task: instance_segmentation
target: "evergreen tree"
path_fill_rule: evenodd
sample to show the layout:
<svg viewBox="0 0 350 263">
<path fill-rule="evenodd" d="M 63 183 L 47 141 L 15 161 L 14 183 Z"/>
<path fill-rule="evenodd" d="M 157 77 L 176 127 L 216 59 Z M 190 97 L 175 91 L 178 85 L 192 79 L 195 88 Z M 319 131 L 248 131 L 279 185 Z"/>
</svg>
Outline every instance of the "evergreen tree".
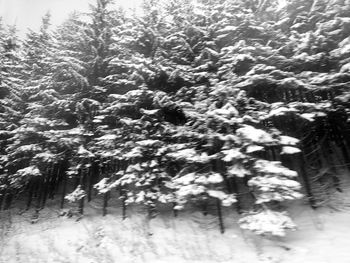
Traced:
<svg viewBox="0 0 350 263">
<path fill-rule="evenodd" d="M 78 204 L 78 213 L 83 213 L 85 200 L 92 201 L 94 188 L 103 197 L 103 215 L 107 213 L 113 189 L 117 188 L 125 219 L 127 207 L 135 203 L 146 207 L 150 219 L 155 215 L 160 204 L 171 207 L 176 215 L 182 209 L 199 207 L 204 214 L 217 212 L 221 232 L 225 230 L 222 207 L 234 205 L 242 217 L 238 224 L 259 234 L 281 235 L 295 226 L 285 211 L 288 202 L 302 197 L 303 191 L 312 207 L 316 208 L 334 191 L 343 191 L 339 167 L 349 169 L 350 158 L 349 115 L 349 18 L 347 1 L 290 1 L 282 8 L 276 0 L 252 1 L 201 0 L 195 1 L 144 1 L 141 15 L 129 14 L 120 9 L 113 10 L 113 2 L 109 0 L 98 0 L 87 14 L 74 13 L 56 30 L 50 30 L 50 15 L 45 15 L 39 32 L 29 31 L 21 46 L 12 28 L 0 27 L 0 55 L 1 71 L 0 100 L 1 184 L 0 193 L 8 208 L 12 198 L 21 193 L 26 194 L 28 209 L 35 199 L 38 210 L 60 190 L 62 208 L 66 200 Z"/>
</svg>

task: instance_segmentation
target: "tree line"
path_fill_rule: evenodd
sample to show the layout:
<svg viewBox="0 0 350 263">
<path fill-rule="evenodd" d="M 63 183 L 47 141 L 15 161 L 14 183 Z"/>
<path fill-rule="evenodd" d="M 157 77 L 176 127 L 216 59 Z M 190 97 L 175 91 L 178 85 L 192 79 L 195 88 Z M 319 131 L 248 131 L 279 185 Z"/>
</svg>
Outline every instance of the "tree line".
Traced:
<svg viewBox="0 0 350 263">
<path fill-rule="evenodd" d="M 344 176 L 350 169 L 349 94 L 350 72 L 350 5 L 348 0 L 288 1 L 283 7 L 278 0 L 198 0 L 144 1 L 141 13 L 129 12 L 114 6 L 111 0 L 98 0 L 88 13 L 73 12 L 62 25 L 52 28 L 49 13 L 44 17 L 39 31 L 29 30 L 23 40 L 18 37 L 14 26 L 0 25 L 0 209 L 8 209 L 19 200 L 25 200 L 27 209 L 34 207 L 39 211 L 48 200 L 58 196 L 62 209 L 67 201 L 76 203 L 80 213 L 84 213 L 84 204 L 99 194 L 103 199 L 103 212 L 105 216 L 112 191 L 118 194 L 125 219 L 127 207 L 135 203 L 144 205 L 150 218 L 156 215 L 160 204 L 166 204 L 176 214 L 187 206 L 194 206 L 207 214 L 210 207 L 215 207 L 219 218 L 220 228 L 224 232 L 222 206 L 233 206 L 241 215 L 240 226 L 260 234 L 283 235 L 285 230 L 296 228 L 285 211 L 287 202 L 305 197 L 313 209 L 321 206 L 334 191 L 346 191 L 343 186 Z"/>
</svg>

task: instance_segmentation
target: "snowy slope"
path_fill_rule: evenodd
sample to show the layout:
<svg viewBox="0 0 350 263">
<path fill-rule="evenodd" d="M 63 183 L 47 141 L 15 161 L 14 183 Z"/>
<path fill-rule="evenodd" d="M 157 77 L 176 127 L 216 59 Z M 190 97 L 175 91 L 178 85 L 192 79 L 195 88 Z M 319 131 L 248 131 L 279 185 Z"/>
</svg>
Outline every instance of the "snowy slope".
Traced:
<svg viewBox="0 0 350 263">
<path fill-rule="evenodd" d="M 87 206 L 85 215 L 79 222 L 74 218 L 59 217 L 57 209 L 47 208 L 41 211 L 38 222 L 31 224 L 33 210 L 19 214 L 19 210 L 3 211 L 0 215 L 1 234 L 0 263 L 7 263 L 17 262 L 30 263 L 59 262 L 72 263 L 136 263 L 140 262 L 155 263 L 199 263 L 224 262 L 247 263 L 261 262 L 296 263 L 304 262 L 311 263 L 350 263 L 350 240 L 349 236 L 350 224 L 350 208 L 348 203 L 335 204 L 342 207 L 341 212 L 328 208 L 315 212 L 305 206 L 301 205 L 293 209 L 291 213 L 299 227 L 298 231 L 289 233 L 286 238 L 261 238 L 239 229 L 236 224 L 237 216 L 228 210 L 224 211 L 226 230 L 225 234 L 220 234 L 216 216 L 210 214 L 205 216 L 198 212 L 184 212 L 179 214 L 178 218 L 174 218 L 171 214 L 163 213 L 156 218 L 149 221 L 145 217 L 144 212 L 137 208 L 128 211 L 129 217 L 123 221 L 120 214 L 122 209 L 109 209 L 110 214 L 104 217 L 100 216 L 101 210 L 96 202 Z"/>
</svg>

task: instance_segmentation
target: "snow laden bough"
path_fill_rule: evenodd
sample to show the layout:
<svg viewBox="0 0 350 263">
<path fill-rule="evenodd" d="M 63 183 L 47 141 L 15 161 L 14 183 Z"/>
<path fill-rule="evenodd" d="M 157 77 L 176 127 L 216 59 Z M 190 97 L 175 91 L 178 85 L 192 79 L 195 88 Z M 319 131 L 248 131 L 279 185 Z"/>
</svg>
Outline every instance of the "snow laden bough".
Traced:
<svg viewBox="0 0 350 263">
<path fill-rule="evenodd" d="M 231 180 L 242 179 L 246 184 L 249 190 L 249 195 L 253 196 L 254 204 L 252 211 L 244 215 L 239 222 L 243 228 L 248 229 L 258 234 L 284 235 L 285 230 L 295 228 L 285 211 L 274 211 L 277 203 L 294 200 L 300 198 L 300 184 L 295 180 L 297 173 L 283 166 L 281 162 L 266 157 L 266 152 L 272 148 L 280 154 L 287 154 L 291 155 L 299 153 L 297 146 L 299 142 L 296 138 L 281 135 L 276 129 L 269 129 L 259 124 L 259 116 L 245 114 L 241 117 L 242 113 L 237 109 L 234 101 L 228 102 L 221 108 L 215 108 L 211 102 L 202 101 L 200 104 L 185 108 L 185 114 L 188 118 L 188 123 L 182 126 L 175 126 L 159 119 L 158 111 L 140 110 L 142 117 L 138 122 L 125 118 L 120 119 L 120 128 L 114 132 L 115 136 L 99 137 L 99 144 L 107 138 L 113 142 L 114 147 L 112 156 L 119 162 L 124 163 L 123 168 L 104 178 L 94 186 L 100 194 L 105 195 L 113 189 L 120 189 L 120 198 L 123 204 L 123 218 L 127 206 L 134 204 L 145 205 L 152 218 L 159 203 L 172 205 L 175 214 L 191 204 L 216 203 L 222 233 L 224 229 L 221 207 L 237 205 L 242 194 L 227 187 L 227 182 Z M 264 227 L 268 218 L 277 229 L 272 230 Z M 222 90 L 216 87 L 215 92 L 233 92 L 224 87 Z M 166 95 L 158 94 L 155 98 L 159 95 L 163 105 L 167 99 Z M 230 94 L 229 98 L 240 97 L 235 94 Z M 244 93 L 239 95 L 244 99 Z"/>
<path fill-rule="evenodd" d="M 211 172 L 208 173 L 189 173 L 183 176 L 176 178 L 170 183 L 166 184 L 169 188 L 174 190 L 174 201 L 177 203 L 174 209 L 178 210 L 183 209 L 185 204 L 192 198 L 199 198 L 200 196 L 203 198 L 213 198 L 219 200 L 223 206 L 230 206 L 237 201 L 234 194 L 228 194 L 223 191 L 218 189 L 216 185 L 220 184 L 225 180 L 219 173 Z"/>
<path fill-rule="evenodd" d="M 253 212 L 246 215 L 246 216 L 239 220 L 240 227 L 243 229 L 249 230 L 259 235 L 264 235 L 268 234 L 276 236 L 285 236 L 285 230 L 295 230 L 296 226 L 286 212 L 278 212 L 267 209 L 266 210 L 262 210 L 258 212 Z"/>
<path fill-rule="evenodd" d="M 244 100 L 244 94 L 223 86 L 212 89 L 213 96 L 222 97 L 222 92 L 228 100 L 219 107 L 211 101 L 202 101 L 182 108 L 188 120 L 183 126 L 164 121 L 164 117 L 158 109 L 165 105 L 177 107 L 176 103 L 171 101 L 167 95 L 161 92 L 143 91 L 126 94 L 121 98 L 116 98 L 116 105 L 110 113 L 106 110 L 104 114 L 113 116 L 120 113 L 120 107 L 125 104 L 117 103 L 119 99 L 123 101 L 132 101 L 137 94 L 146 94 L 151 104 L 147 109 L 134 107 L 135 116 L 123 117 L 117 120 L 117 129 L 102 131 L 97 139 L 84 147 L 77 147 L 76 158 L 84 170 L 91 169 L 87 166 L 94 158 L 107 159 L 116 164 L 118 169 L 101 175 L 99 182 L 94 184 L 94 188 L 105 197 L 115 188 L 119 191 L 123 209 L 123 218 L 126 218 L 126 210 L 129 205 L 136 204 L 146 206 L 150 219 L 157 214 L 157 206 L 161 203 L 173 208 L 175 216 L 181 210 L 189 207 L 202 209 L 204 214 L 208 212 L 205 207 L 209 204 L 216 204 L 221 231 L 224 232 L 224 221 L 222 215 L 222 207 L 237 206 L 242 200 L 242 189 L 232 189 L 227 185 L 238 179 L 245 184 L 249 197 L 254 203 L 252 211 L 244 215 L 240 222 L 242 226 L 259 234 L 276 234 L 292 228 L 292 224 L 275 224 L 279 231 L 271 231 L 262 227 L 266 223 L 257 223 L 268 215 L 273 215 L 270 220 L 274 221 L 277 215 L 288 215 L 280 209 L 274 211 L 279 203 L 301 198 L 299 182 L 295 181 L 296 172 L 288 169 L 268 154 L 272 148 L 278 154 L 298 154 L 298 139 L 282 135 L 278 130 L 267 128 L 259 123 L 260 113 L 244 112 L 233 98 Z M 84 192 L 78 201 L 84 200 Z M 107 205 L 107 198 L 105 198 L 104 211 Z M 106 118 L 99 118 L 103 123 Z M 251 223 L 252 227 L 246 227 Z"/>
<path fill-rule="evenodd" d="M 231 206 L 237 202 L 236 193 L 228 193 L 225 187 L 225 179 L 232 177 L 249 177 L 248 185 L 255 198 L 256 209 L 244 215 L 239 221 L 241 227 L 259 234 L 284 236 L 286 230 L 295 229 L 295 225 L 285 211 L 274 211 L 271 204 L 298 199 L 302 197 L 299 191 L 301 187 L 295 179 L 297 173 L 283 166 L 280 162 L 254 158 L 248 155 L 253 147 L 260 151 L 260 146 L 253 146 L 258 142 L 247 136 L 241 136 L 249 139 L 244 142 L 251 141 L 250 147 L 234 148 L 227 150 L 222 150 L 219 154 L 209 155 L 205 152 L 200 153 L 184 144 L 175 144 L 171 146 L 166 146 L 158 141 L 147 140 L 135 144 L 141 148 L 124 154 L 124 158 L 135 158 L 146 152 L 158 155 L 166 153 L 164 158 L 184 162 L 191 165 L 187 166 L 174 177 L 169 176 L 160 162 L 154 160 L 131 164 L 123 171 L 118 172 L 119 179 L 115 180 L 106 177 L 94 186 L 102 195 L 116 188 L 128 189 L 126 196 L 121 196 L 127 206 L 133 203 L 144 204 L 150 208 L 154 209 L 157 203 L 172 204 L 175 211 L 184 210 L 187 204 L 208 200 L 214 200 L 221 206 L 227 207 Z M 227 164 L 227 169 L 222 173 L 211 171 L 189 171 L 194 167 L 200 167 L 220 158 Z M 282 136 L 277 139 L 284 144 L 295 146 L 296 140 L 290 137 Z M 269 134 L 254 133 L 260 135 L 260 139 Z M 272 143 L 272 138 L 265 137 L 266 141 Z M 252 127 L 248 129 L 256 129 Z"/>
<path fill-rule="evenodd" d="M 245 214 L 238 222 L 241 228 L 249 230 L 260 235 L 267 235 L 284 236 L 286 230 L 295 230 L 296 226 L 288 215 L 286 211 L 273 211 L 274 204 L 299 199 L 303 196 L 300 192 L 301 186 L 295 179 L 298 173 L 283 166 L 280 161 L 273 161 L 257 158 L 252 158 L 250 164 L 249 170 L 251 174 L 248 184 L 255 199 L 256 209 Z M 281 149 L 279 154 L 295 154 L 301 151 L 296 147 L 299 141 L 293 137 L 276 135 L 276 133 L 271 135 L 265 131 L 245 124 L 243 127 L 237 130 L 237 132 L 247 146 L 245 148 L 246 154 L 253 154 L 263 149 L 268 146 L 277 146 Z M 240 174 L 246 177 L 247 171 Z M 232 169 L 236 171 L 237 177 L 237 169 Z"/>
<path fill-rule="evenodd" d="M 257 234 L 262 235 L 266 235 L 285 236 L 285 230 L 295 230 L 296 226 L 285 211 L 273 211 L 269 206 L 269 204 L 279 202 L 294 200 L 301 198 L 302 194 L 299 192 L 301 185 L 296 181 L 292 179 L 297 176 L 297 173 L 282 166 L 280 162 L 263 160 L 257 160 L 254 165 L 257 175 L 248 181 L 248 185 L 252 188 L 256 198 L 255 204 L 260 207 L 257 211 L 253 211 L 248 213 L 238 222 L 242 228 L 252 231 Z"/>
</svg>

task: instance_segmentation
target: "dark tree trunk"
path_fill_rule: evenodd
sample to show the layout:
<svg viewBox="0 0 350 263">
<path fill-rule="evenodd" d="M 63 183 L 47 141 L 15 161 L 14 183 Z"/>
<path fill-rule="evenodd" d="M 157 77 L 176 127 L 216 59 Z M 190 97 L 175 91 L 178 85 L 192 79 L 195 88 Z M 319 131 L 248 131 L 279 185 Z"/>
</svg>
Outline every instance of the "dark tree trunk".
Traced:
<svg viewBox="0 0 350 263">
<path fill-rule="evenodd" d="M 3 190 L 0 194 L 0 212 L 2 209 L 4 199 L 5 193 Z"/>
<path fill-rule="evenodd" d="M 202 206 L 202 211 L 203 215 L 207 216 L 208 214 L 208 200 L 204 200 Z"/>
<path fill-rule="evenodd" d="M 62 193 L 60 207 L 62 210 L 64 207 L 64 205 L 67 187 L 67 176 L 65 172 L 62 175 Z"/>
<path fill-rule="evenodd" d="M 304 158 L 303 154 L 299 154 L 299 162 L 300 174 L 304 183 L 305 190 L 308 200 L 309 203 L 312 208 L 315 209 L 317 208 L 314 196 L 311 189 L 311 184 L 308 177 L 305 167 L 306 164 Z"/>
<path fill-rule="evenodd" d="M 345 159 L 346 166 L 350 172 L 350 158 L 349 153 L 346 146 L 342 140 L 339 145 L 343 155 L 344 161 Z"/>
<path fill-rule="evenodd" d="M 80 201 L 79 199 L 79 213 L 82 214 L 84 213 L 84 203 L 85 199 L 83 196 L 83 199 L 82 197 Z"/>
<path fill-rule="evenodd" d="M 5 210 L 6 210 L 10 209 L 12 202 L 13 198 L 13 194 L 11 193 L 7 193 L 5 197 L 4 211 Z"/>
<path fill-rule="evenodd" d="M 88 188 L 87 195 L 87 200 L 89 203 L 92 199 L 92 193 L 94 181 L 93 180 L 93 173 L 92 169 L 89 169 L 87 181 Z"/>
<path fill-rule="evenodd" d="M 122 187 L 120 190 L 120 195 L 122 202 L 122 217 L 124 221 L 126 218 L 126 212 L 127 208 L 126 201 L 126 192 Z"/>
<path fill-rule="evenodd" d="M 49 179 L 46 179 L 43 183 L 43 195 L 42 199 L 41 208 L 45 208 L 44 207 L 46 204 L 48 194 L 49 190 Z"/>
<path fill-rule="evenodd" d="M 108 201 L 110 197 L 110 192 L 108 192 L 104 194 L 103 197 L 103 215 L 104 217 L 107 213 Z"/>
<path fill-rule="evenodd" d="M 175 208 L 177 204 L 175 201 L 173 204 L 173 210 L 174 217 L 177 217 L 178 215 L 178 210 L 176 209 L 174 209 L 174 206 Z"/>
<path fill-rule="evenodd" d="M 84 170 L 81 170 L 80 173 L 80 185 L 82 190 L 85 190 L 85 188 L 86 174 Z M 79 202 L 79 213 L 82 215 L 84 213 L 84 209 L 85 197 L 82 197 L 80 201 Z"/>
<path fill-rule="evenodd" d="M 226 231 L 225 230 L 223 220 L 222 214 L 221 203 L 221 202 L 218 198 L 217 200 L 217 205 L 216 203 L 217 207 L 219 221 L 220 231 L 222 234 Z"/>
<path fill-rule="evenodd" d="M 29 182 L 29 193 L 27 202 L 26 209 L 29 210 L 31 206 L 33 195 L 34 185 L 33 187 L 33 182 Z"/>
<path fill-rule="evenodd" d="M 242 213 L 241 198 L 239 191 L 238 185 L 237 182 L 236 177 L 232 177 L 230 181 L 232 182 L 232 187 L 233 191 L 236 195 L 236 200 L 237 200 L 235 205 L 237 213 L 241 214 Z"/>
<path fill-rule="evenodd" d="M 38 182 L 38 190 L 37 188 L 38 192 L 37 195 L 36 208 L 39 209 L 41 208 L 41 204 L 43 195 L 43 180 L 45 179 L 41 178 L 40 178 Z"/>
<path fill-rule="evenodd" d="M 327 141 L 325 146 L 325 150 L 323 151 L 324 157 L 327 161 L 329 164 L 330 169 L 331 173 L 331 178 L 333 186 L 338 192 L 342 192 L 341 186 L 340 184 L 340 180 L 337 175 L 338 174 L 338 170 L 336 165 L 336 161 L 334 158 L 333 152 L 331 146 L 329 142 Z"/>
<path fill-rule="evenodd" d="M 56 186 L 59 184 L 60 169 L 60 165 L 58 164 L 54 164 L 53 171 L 54 176 L 52 176 L 50 181 L 49 184 L 49 190 L 48 188 L 49 193 L 49 197 L 52 201 L 54 199 Z"/>
</svg>

